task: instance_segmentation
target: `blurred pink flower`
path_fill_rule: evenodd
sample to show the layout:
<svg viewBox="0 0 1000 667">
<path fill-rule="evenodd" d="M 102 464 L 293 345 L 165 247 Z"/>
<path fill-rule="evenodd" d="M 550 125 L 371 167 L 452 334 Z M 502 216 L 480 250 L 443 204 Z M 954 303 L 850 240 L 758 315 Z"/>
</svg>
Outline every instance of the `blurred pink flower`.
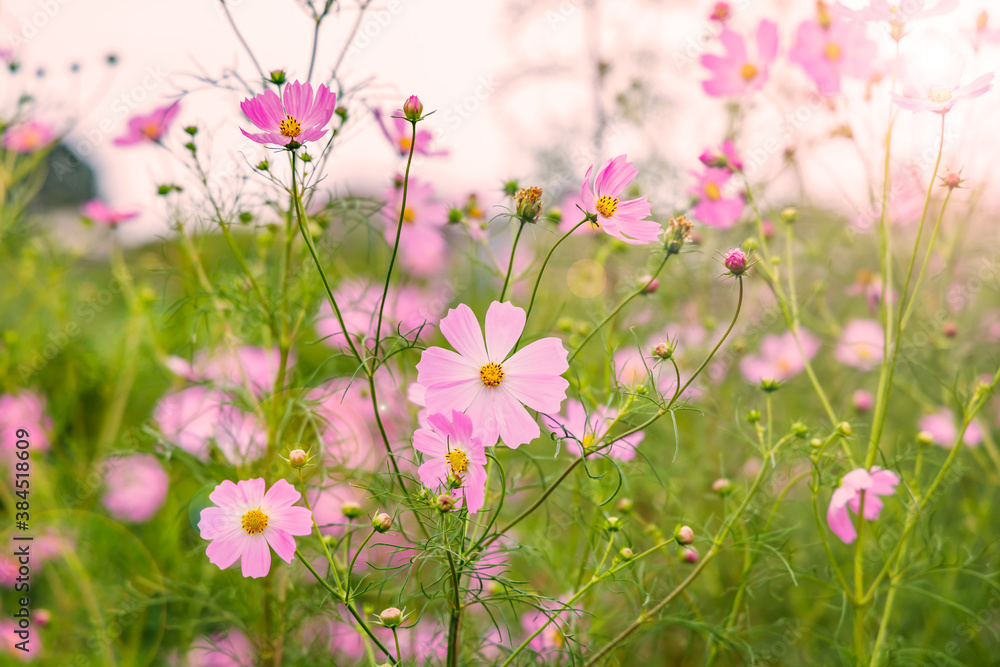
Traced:
<svg viewBox="0 0 1000 667">
<path fill-rule="evenodd" d="M 741 159 L 732 140 L 727 139 L 720 147 L 707 149 L 699 156 L 699 160 L 707 167 L 722 168 L 738 171 L 742 170 L 743 164 Z"/>
<path fill-rule="evenodd" d="M 346 621 L 340 620 L 333 620 L 326 623 L 327 629 L 329 649 L 332 654 L 348 658 L 351 662 L 345 664 L 363 664 L 366 640 L 362 636 L 361 631 Z M 312 641 L 317 635 L 323 636 L 323 630 L 305 633 L 306 642 Z M 343 615 L 348 614 L 345 608 Z"/>
<path fill-rule="evenodd" d="M 805 360 L 799 350 L 794 337 L 790 331 L 781 335 L 769 334 L 763 337 L 760 348 L 760 355 L 746 355 L 740 362 L 740 370 L 746 380 L 753 383 L 758 383 L 765 380 L 785 381 L 796 375 L 804 369 L 806 361 L 814 357 L 820 346 L 820 341 L 805 329 L 800 329 L 799 334 L 805 356 Z"/>
<path fill-rule="evenodd" d="M 562 605 L 552 602 L 545 604 L 545 609 L 531 611 L 521 616 L 521 627 L 525 638 L 537 631 L 540 627 L 545 626 L 544 630 L 529 642 L 528 648 L 536 654 L 536 661 L 551 665 L 562 661 L 562 652 L 565 647 L 565 637 L 562 630 L 567 626 L 567 611 L 556 612 Z"/>
<path fill-rule="evenodd" d="M 49 124 L 36 120 L 28 120 L 9 126 L 3 134 L 3 145 L 5 149 L 22 154 L 31 153 L 48 146 L 55 138 L 55 132 Z"/>
<path fill-rule="evenodd" d="M 645 382 L 649 376 L 648 369 L 641 352 L 635 348 L 622 348 L 615 352 L 612 363 L 618 383 L 630 388 Z"/>
<path fill-rule="evenodd" d="M 445 269 L 448 246 L 442 230 L 448 222 L 448 206 L 436 201 L 432 185 L 411 176 L 407 191 L 406 208 L 403 214 L 403 223 L 400 232 L 399 250 L 401 263 L 411 274 L 421 277 L 437 275 Z M 403 190 L 401 177 L 397 177 L 395 184 L 385 192 L 386 203 L 381 212 L 385 224 L 384 237 L 390 248 L 394 246 L 399 221 Z"/>
<path fill-rule="evenodd" d="M 484 504 L 487 475 L 485 468 L 487 461 L 482 440 L 474 434 L 472 420 L 461 412 L 453 411 L 450 418 L 440 413 L 428 414 L 427 419 L 431 427 L 416 430 L 413 436 L 413 448 L 424 455 L 423 462 L 418 468 L 417 472 L 422 484 L 429 489 L 436 489 L 445 484 L 450 476 L 457 476 L 461 481 L 460 489 L 470 515 L 478 512 Z"/>
<path fill-rule="evenodd" d="M 92 222 L 108 226 L 114 228 L 121 223 L 135 218 L 140 215 L 139 211 L 120 209 L 112 209 L 104 202 L 98 199 L 94 199 L 83 204 L 80 209 L 80 213 L 82 217 Z"/>
<path fill-rule="evenodd" d="M 9 655 L 21 662 L 28 662 L 33 661 L 41 656 L 43 651 L 38 633 L 31 623 L 27 628 L 21 628 L 11 620 L 0 620 L 0 634 L 3 638 L 0 642 L 1 655 Z M 27 636 L 19 636 L 22 631 Z"/>
<path fill-rule="evenodd" d="M 857 537 L 854 523 L 848 511 L 848 505 L 855 514 L 859 512 L 862 492 L 865 492 L 863 516 L 865 520 L 874 520 L 878 518 L 883 506 L 880 496 L 893 495 L 900 480 L 894 472 L 874 466 L 870 472 L 861 467 L 844 475 L 840 485 L 833 493 L 827 515 L 828 522 L 832 531 L 846 544 L 851 544 Z"/>
<path fill-rule="evenodd" d="M 348 521 L 342 512 L 343 506 L 347 503 L 361 504 L 361 496 L 354 488 L 345 483 L 334 483 L 322 489 L 312 489 L 307 493 L 316 524 L 324 536 L 341 536 L 346 532 Z"/>
<path fill-rule="evenodd" d="M 146 142 L 159 143 L 180 109 L 179 101 L 172 104 L 157 108 L 147 114 L 138 114 L 129 119 L 125 134 L 115 139 L 113 143 L 120 146 L 126 146 Z"/>
<path fill-rule="evenodd" d="M 164 505 L 169 487 L 169 477 L 155 456 L 148 454 L 139 454 L 134 456 L 110 458 L 106 462 L 106 482 L 107 490 L 102 499 L 102 503 L 116 520 L 137 523 L 146 522 Z"/>
<path fill-rule="evenodd" d="M 53 426 L 51 418 L 45 413 L 46 399 L 41 395 L 29 390 L 24 390 L 19 393 L 0 395 L 0 452 L 3 452 L 3 464 L 10 460 L 12 453 L 16 451 L 17 431 L 21 429 L 28 431 L 31 450 L 35 452 L 46 452 L 50 445 L 49 436 Z"/>
<path fill-rule="evenodd" d="M 570 399 L 566 402 L 564 413 L 544 416 L 543 421 L 546 427 L 561 439 L 569 452 L 576 456 L 581 454 L 581 443 L 586 450 L 596 443 L 600 443 L 607 434 L 618 413 L 616 409 L 605 406 L 596 406 L 588 416 L 581 401 Z M 620 461 L 628 461 L 635 458 L 635 448 L 644 438 L 644 432 L 638 432 L 618 440 L 609 447 L 602 449 L 601 453 Z M 589 459 L 598 454 L 590 454 Z"/>
<path fill-rule="evenodd" d="M 882 287 L 881 278 L 868 271 L 860 271 L 856 276 L 856 281 L 845 290 L 845 293 L 851 296 L 864 296 L 870 314 L 874 314 L 880 305 L 882 296 Z M 890 289 L 887 294 L 889 304 L 895 303 L 897 295 L 895 290 Z"/>
<path fill-rule="evenodd" d="M 269 572 L 271 559 L 269 546 L 287 563 L 291 563 L 295 550 L 294 535 L 308 535 L 312 529 L 312 514 L 307 508 L 293 505 L 302 497 L 285 479 L 278 479 L 265 494 L 265 481 L 261 478 L 235 482 L 225 480 L 208 496 L 216 506 L 203 508 L 198 526 L 202 538 L 211 541 L 206 551 L 211 562 L 224 570 L 240 559 L 243 577 L 263 577 Z"/>
<path fill-rule="evenodd" d="M 374 442 L 371 428 L 374 428 L 374 411 L 369 397 L 361 395 L 360 385 L 365 383 L 359 380 L 348 386 L 348 379 L 337 379 L 310 392 L 306 400 L 317 402 L 311 408 L 325 451 L 324 461 L 326 465 L 353 470 L 359 469 L 373 470 L 379 462 L 375 447 L 384 448 L 383 444 Z M 394 422 L 389 420 L 387 415 L 383 416 L 390 440 L 395 435 Z M 399 413 L 394 404 L 384 411 L 388 413 Z M 381 392 L 379 396 L 386 396 L 386 392 Z"/>
<path fill-rule="evenodd" d="M 276 348 L 264 348 L 252 346 L 242 346 L 233 351 L 225 350 L 212 353 L 201 352 L 190 362 L 175 356 L 167 357 L 167 367 L 177 375 L 196 382 L 210 382 L 221 388 L 232 390 L 244 389 L 246 385 L 258 399 L 273 391 L 280 367 L 280 350 Z M 286 361 L 286 380 L 288 371 L 295 364 L 295 354 L 290 352 Z"/>
<path fill-rule="evenodd" d="M 892 101 L 898 106 L 915 112 L 928 111 L 944 115 L 959 101 L 969 100 L 982 96 L 993 87 L 994 73 L 983 74 L 964 86 L 960 85 L 959 73 L 954 70 L 947 73 L 923 77 L 917 75 L 904 85 L 904 94 L 892 93 Z"/>
<path fill-rule="evenodd" d="M 813 80 L 822 95 L 834 95 L 840 92 L 842 77 L 847 76 L 867 81 L 872 75 L 877 54 L 877 45 L 866 37 L 866 27 L 864 23 L 828 15 L 824 20 L 806 20 L 799 25 L 796 34 L 796 41 L 789 53 L 789 60 L 800 65 Z"/>
<path fill-rule="evenodd" d="M 226 399 L 222 393 L 201 386 L 195 386 L 165 395 L 160 400 L 154 410 L 154 418 L 165 438 L 189 453 L 204 461 L 208 459 L 210 440 L 214 436 L 220 407 Z"/>
<path fill-rule="evenodd" d="M 880 365 L 883 359 L 884 335 L 881 324 L 873 320 L 863 319 L 855 319 L 848 323 L 843 330 L 834 352 L 834 356 L 839 362 L 865 371 L 869 371 Z"/>
<path fill-rule="evenodd" d="M 184 664 L 189 667 L 252 667 L 256 664 L 253 647 L 244 634 L 238 630 L 232 629 L 223 634 L 217 634 L 210 637 L 202 637 L 193 643 L 188 653 Z"/>
<path fill-rule="evenodd" d="M 558 230 L 562 233 L 568 232 L 579 223 L 584 215 L 583 211 L 587 208 L 579 192 L 575 192 L 571 191 L 563 197 L 559 209 L 561 215 L 561 219 L 558 226 Z M 598 234 L 601 230 L 593 225 L 585 224 L 577 228 L 575 234 Z"/>
<path fill-rule="evenodd" d="M 411 286 L 396 287 L 390 286 L 383 315 L 381 337 L 394 336 L 398 332 L 412 341 L 418 331 L 426 336 L 438 321 L 444 304 L 433 298 L 424 290 Z M 366 284 L 358 280 L 349 279 L 341 282 L 333 292 L 348 330 L 356 342 L 360 340 L 364 346 L 373 345 L 383 287 L 376 284 Z M 339 323 L 328 301 L 324 300 L 321 305 L 315 327 L 323 342 L 346 352 L 348 348 Z"/>
<path fill-rule="evenodd" d="M 593 165 L 588 168 L 580 190 L 580 199 L 585 210 L 598 218 L 596 224 L 608 234 L 628 244 L 647 244 L 656 240 L 662 230 L 661 225 L 655 221 L 647 220 L 652 210 L 646 196 L 623 202 L 619 199 L 627 187 L 634 179 L 638 172 L 624 154 L 603 163 L 592 182 Z"/>
<path fill-rule="evenodd" d="M 324 83 L 319 85 L 314 95 L 311 83 L 294 82 L 286 83 L 281 100 L 273 90 L 269 89 L 251 99 L 247 97 L 239 106 L 248 119 L 263 132 L 259 133 L 250 133 L 241 128 L 241 132 L 256 143 L 286 147 L 294 142 L 300 144 L 319 140 L 328 132 L 327 126 L 336 108 L 336 94 L 331 92 Z"/>
<path fill-rule="evenodd" d="M 726 168 L 714 168 L 710 167 L 705 169 L 703 173 L 692 171 L 691 174 L 697 179 L 697 183 L 688 189 L 688 194 L 692 195 L 697 201 L 691 215 L 698 221 L 715 228 L 726 229 L 732 227 L 741 217 L 744 206 L 743 196 L 728 197 L 723 195 L 723 189 L 729 181 L 731 176 L 730 170 Z"/>
<path fill-rule="evenodd" d="M 853 393 L 852 400 L 855 409 L 861 412 L 866 412 L 872 408 L 874 403 L 874 399 L 872 395 L 869 391 L 862 389 L 858 389 Z"/>
<path fill-rule="evenodd" d="M 894 3 L 887 0 L 870 0 L 869 6 L 856 10 L 848 9 L 838 2 L 837 9 L 838 14 L 864 21 L 882 21 L 888 23 L 892 29 L 892 37 L 898 41 L 904 35 L 904 27 L 910 21 L 942 15 L 952 11 L 959 5 L 959 0 L 941 0 L 931 7 L 927 8 L 925 0 L 898 0 Z"/>
<path fill-rule="evenodd" d="M 216 420 L 214 434 L 215 444 L 228 462 L 238 467 L 259 459 L 266 453 L 267 443 L 267 432 L 254 413 L 246 412 L 231 404 L 221 404 L 215 416 Z"/>
<path fill-rule="evenodd" d="M 426 404 L 430 412 L 467 411 L 484 446 L 493 446 L 499 436 L 508 447 L 515 448 L 540 436 L 540 429 L 525 407 L 549 414 L 557 412 L 566 396 L 567 380 L 561 376 L 568 368 L 566 349 L 558 338 L 550 337 L 531 342 L 507 358 L 522 334 L 526 319 L 525 310 L 506 302 L 493 301 L 485 317 L 485 345 L 482 330 L 472 309 L 463 303 L 450 311 L 440 324 L 441 332 L 458 353 L 436 346 L 425 349 L 417 366 L 419 384 L 426 388 Z"/>
<path fill-rule="evenodd" d="M 989 27 L 989 14 L 984 10 L 978 15 L 975 30 L 962 30 L 968 36 L 973 46 L 974 51 L 978 51 L 984 44 L 993 44 L 1000 43 L 1000 29 Z"/>
<path fill-rule="evenodd" d="M 953 414 L 947 408 L 943 408 L 920 419 L 917 426 L 921 431 L 925 431 L 931 435 L 934 443 L 947 449 L 951 449 L 955 444 L 958 434 L 958 429 Z M 963 438 L 963 443 L 973 448 L 982 442 L 984 435 L 982 427 L 977 420 L 973 420 L 966 429 Z"/>
<path fill-rule="evenodd" d="M 412 140 L 412 126 L 403 116 L 403 110 L 397 110 L 394 116 L 388 119 L 391 123 L 391 127 L 387 125 L 381 109 L 375 108 L 373 113 L 383 133 L 400 156 L 408 156 Z M 417 130 L 413 153 L 430 157 L 448 155 L 449 150 L 433 150 L 431 145 L 435 138 L 430 130 Z"/>
<path fill-rule="evenodd" d="M 725 56 L 709 54 L 702 55 L 701 64 L 711 72 L 711 78 L 703 82 L 703 88 L 707 94 L 718 97 L 741 95 L 759 90 L 768 79 L 770 65 L 776 58 L 778 47 L 778 36 L 776 23 L 763 19 L 759 24 L 756 32 L 754 54 L 748 54 L 747 46 L 743 36 L 725 27 L 720 35 L 720 40 L 725 50 Z"/>
</svg>

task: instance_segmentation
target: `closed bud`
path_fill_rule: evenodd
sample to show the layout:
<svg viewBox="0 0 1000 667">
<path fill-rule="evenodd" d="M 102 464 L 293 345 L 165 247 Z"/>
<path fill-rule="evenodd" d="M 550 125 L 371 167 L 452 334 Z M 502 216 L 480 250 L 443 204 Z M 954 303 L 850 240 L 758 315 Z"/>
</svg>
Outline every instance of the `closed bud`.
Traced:
<svg viewBox="0 0 1000 667">
<path fill-rule="evenodd" d="M 462 210 L 457 208 L 450 208 L 448 214 L 448 223 L 453 224 L 460 223 L 462 220 L 464 215 Z"/>
<path fill-rule="evenodd" d="M 665 342 L 657 344 L 652 350 L 653 356 L 663 360 L 668 360 L 673 356 L 675 349 L 672 343 L 669 340 Z"/>
<path fill-rule="evenodd" d="M 845 437 L 849 437 L 852 433 L 852 428 L 848 422 L 842 422 L 837 425 L 837 432 L 840 436 Z"/>
<path fill-rule="evenodd" d="M 362 509 L 360 505 L 356 502 L 348 501 L 341 506 L 341 514 L 348 519 L 354 519 L 361 515 Z"/>
<path fill-rule="evenodd" d="M 741 276 L 747 272 L 748 266 L 748 260 L 746 255 L 741 249 L 730 249 L 722 262 L 731 275 L 736 276 Z"/>
<path fill-rule="evenodd" d="M 817 449 L 821 447 L 823 443 L 819 438 L 818 438 L 813 437 L 810 441 L 810 446 L 815 449 Z"/>
<path fill-rule="evenodd" d="M 956 323 L 952 321 L 947 321 L 942 326 L 942 332 L 945 337 L 950 339 L 956 337 L 958 333 L 958 328 Z"/>
<path fill-rule="evenodd" d="M 285 71 L 283 70 L 278 69 L 270 71 L 270 79 L 271 83 L 278 85 L 284 84 L 287 80 Z"/>
<path fill-rule="evenodd" d="M 450 489 L 454 489 L 458 488 L 462 486 L 462 480 L 458 475 L 454 474 L 450 474 L 446 479 L 446 483 Z"/>
<path fill-rule="evenodd" d="M 807 425 L 800 421 L 796 421 L 798 422 L 793 423 L 791 428 L 793 435 L 799 438 L 805 438 L 808 433 L 808 429 Z"/>
<path fill-rule="evenodd" d="M 729 495 L 734 489 L 734 488 L 731 482 L 728 478 L 719 478 L 712 483 L 712 490 L 721 496 Z"/>
<path fill-rule="evenodd" d="M 767 393 L 772 393 L 780 388 L 780 381 L 773 379 L 766 378 L 761 380 L 760 385 L 761 390 Z"/>
<path fill-rule="evenodd" d="M 694 539 L 694 533 L 692 528 L 686 525 L 678 528 L 675 532 L 675 538 L 678 543 L 682 545 L 688 545 L 692 543 Z"/>
<path fill-rule="evenodd" d="M 196 135 L 199 129 L 195 126 L 188 126 L 184 128 L 185 132 L 192 136 Z"/>
<path fill-rule="evenodd" d="M 628 498 L 621 498 L 616 505 L 617 510 L 623 514 L 627 514 L 631 512 L 634 505 L 632 500 Z"/>
<path fill-rule="evenodd" d="M 270 166 L 269 161 L 265 159 L 265 160 L 261 161 L 255 168 L 261 171 L 268 171 Z"/>
<path fill-rule="evenodd" d="M 619 559 L 626 562 L 634 558 L 634 553 L 631 549 L 627 547 L 623 547 L 619 552 Z"/>
<path fill-rule="evenodd" d="M 379 618 L 382 624 L 387 627 L 392 628 L 398 627 L 402 621 L 402 613 L 400 609 L 393 607 L 391 607 L 384 610 L 379 614 Z"/>
<path fill-rule="evenodd" d="M 392 526 L 393 521 L 391 516 L 383 512 L 377 512 L 373 518 L 371 524 L 376 531 L 380 533 L 386 533 Z"/>
<path fill-rule="evenodd" d="M 688 547 L 683 550 L 682 555 L 682 560 L 689 564 L 696 564 L 699 559 L 699 554 L 694 548 Z"/>
<path fill-rule="evenodd" d="M 746 419 L 751 424 L 755 424 L 761 421 L 762 415 L 757 409 L 753 409 L 747 412 Z"/>
<path fill-rule="evenodd" d="M 418 97 L 412 94 L 404 103 L 403 108 L 403 113 L 406 119 L 412 122 L 415 122 L 420 120 L 422 116 L 424 107 Z"/>
<path fill-rule="evenodd" d="M 787 224 L 793 224 L 797 221 L 798 215 L 798 211 L 793 207 L 789 207 L 781 211 L 780 217 L 781 221 Z"/>
<path fill-rule="evenodd" d="M 435 500 L 435 506 L 440 512 L 445 513 L 452 511 L 457 506 L 457 498 L 449 493 L 438 494 Z"/>
<path fill-rule="evenodd" d="M 307 453 L 301 449 L 293 449 L 288 456 L 288 461 L 291 467 L 299 469 L 306 465 L 308 458 Z"/>
<path fill-rule="evenodd" d="M 861 412 L 866 412 L 872 408 L 874 401 L 872 394 L 865 390 L 856 390 L 853 395 L 853 402 L 855 409 Z"/>
<path fill-rule="evenodd" d="M 926 431 L 920 431 L 917 435 L 916 440 L 919 445 L 924 446 L 929 446 L 934 444 L 934 436 L 930 432 Z"/>
<path fill-rule="evenodd" d="M 503 190 L 504 194 L 508 196 L 513 198 L 517 193 L 521 189 L 517 180 L 510 180 L 505 182 L 503 186 Z"/>
<path fill-rule="evenodd" d="M 639 284 L 643 286 L 643 294 L 654 294 L 658 289 L 660 284 L 658 280 L 647 275 L 639 279 Z"/>
<path fill-rule="evenodd" d="M 40 627 L 44 627 L 48 625 L 51 621 L 52 617 L 50 612 L 47 609 L 41 608 L 34 611 L 34 619 L 36 624 Z"/>
<path fill-rule="evenodd" d="M 622 527 L 622 521 L 617 517 L 613 516 L 606 519 L 604 527 L 608 532 L 613 533 L 620 531 Z"/>
</svg>

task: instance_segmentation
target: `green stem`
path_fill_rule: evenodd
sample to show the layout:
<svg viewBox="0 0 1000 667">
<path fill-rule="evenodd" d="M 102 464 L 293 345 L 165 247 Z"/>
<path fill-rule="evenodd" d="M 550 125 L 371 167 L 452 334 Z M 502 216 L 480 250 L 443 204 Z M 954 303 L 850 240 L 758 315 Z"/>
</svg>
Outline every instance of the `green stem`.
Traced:
<svg viewBox="0 0 1000 667">
<path fill-rule="evenodd" d="M 519 222 L 519 226 L 514 239 L 511 251 L 510 257 L 506 274 L 499 300 L 501 302 L 503 302 L 510 279 L 512 273 L 517 246 L 525 224 L 523 220 Z"/>
<path fill-rule="evenodd" d="M 549 261 L 556 248 L 578 228 L 589 220 L 589 216 L 573 227 L 557 240 L 547 253 L 540 268 L 534 285 L 526 314 L 525 323 L 530 316 L 542 276 Z M 513 250 L 511 260 L 513 262 Z"/>
<path fill-rule="evenodd" d="M 900 326 L 901 330 L 904 329 L 907 323 L 921 285 L 931 254 L 933 248 L 935 244 L 943 217 L 953 192 L 950 188 L 938 215 L 921 268 L 918 274 L 916 282 L 914 286 L 913 295 L 907 304 Z"/>
</svg>

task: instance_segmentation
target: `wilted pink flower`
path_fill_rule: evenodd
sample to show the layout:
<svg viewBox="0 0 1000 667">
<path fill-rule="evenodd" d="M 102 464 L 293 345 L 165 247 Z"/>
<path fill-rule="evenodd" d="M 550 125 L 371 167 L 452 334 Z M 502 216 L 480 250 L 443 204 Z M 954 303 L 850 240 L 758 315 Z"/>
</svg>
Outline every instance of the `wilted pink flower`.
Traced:
<svg viewBox="0 0 1000 667">
<path fill-rule="evenodd" d="M 716 97 L 741 95 L 759 90 L 768 79 L 769 67 L 777 55 L 778 37 L 776 24 L 765 19 L 758 25 L 755 41 L 755 53 L 749 55 L 744 37 L 725 27 L 720 35 L 720 40 L 725 50 L 725 56 L 706 54 L 701 57 L 701 64 L 711 72 L 711 78 L 703 82 L 703 87 L 706 93 Z"/>
<path fill-rule="evenodd" d="M 436 413 L 426 416 L 432 428 L 416 430 L 413 437 L 413 448 L 426 456 L 417 471 L 422 484 L 427 488 L 434 489 L 446 483 L 450 476 L 457 476 L 461 481 L 460 489 L 469 513 L 473 514 L 480 510 L 485 500 L 485 486 L 487 478 L 485 467 L 487 460 L 483 443 L 473 432 L 474 423 L 467 415 L 453 411 L 450 419 L 442 414 Z"/>
<path fill-rule="evenodd" d="M 883 359 L 884 343 L 884 334 L 881 324 L 873 320 L 863 319 L 855 319 L 848 323 L 843 330 L 834 352 L 834 357 L 842 363 L 866 371 L 871 370 L 880 365 Z"/>
<path fill-rule="evenodd" d="M 172 104 L 157 108 L 147 114 L 137 114 L 128 120 L 126 134 L 114 139 L 113 143 L 120 146 L 124 146 L 147 142 L 159 143 L 172 121 L 180 110 L 179 101 Z"/>
<path fill-rule="evenodd" d="M 132 456 L 111 458 L 106 461 L 106 491 L 101 501 L 116 520 L 137 523 L 146 521 L 156 514 L 166 500 L 169 484 L 169 477 L 155 456 L 148 454 L 140 454 Z"/>
<path fill-rule="evenodd" d="M 241 128 L 241 132 L 250 139 L 258 143 L 285 147 L 294 142 L 300 144 L 319 140 L 328 132 L 327 126 L 336 108 L 336 94 L 330 91 L 325 84 L 319 84 L 314 96 L 312 84 L 296 81 L 286 84 L 281 98 L 270 88 L 251 99 L 247 97 L 239 106 L 249 120 L 264 132 L 252 134 Z"/>
<path fill-rule="evenodd" d="M 848 505 L 855 514 L 861 509 L 860 504 L 863 492 L 865 496 L 863 516 L 865 520 L 877 520 L 883 506 L 880 496 L 893 495 L 900 480 L 896 473 L 874 466 L 870 472 L 861 467 L 844 475 L 840 486 L 833 492 L 827 515 L 828 522 L 832 531 L 846 544 L 851 544 L 857 537 L 854 521 L 848 511 Z"/>
<path fill-rule="evenodd" d="M 692 171 L 691 174 L 697 179 L 697 183 L 688 189 L 688 193 L 697 200 L 691 215 L 698 221 L 715 228 L 726 229 L 732 227 L 741 217 L 744 206 L 744 201 L 741 195 L 730 197 L 724 195 L 723 189 L 729 181 L 732 173 L 728 168 L 705 168 L 703 173 Z"/>
<path fill-rule="evenodd" d="M 581 185 L 580 196 L 584 209 L 597 217 L 596 224 L 608 234 L 628 244 L 646 244 L 656 240 L 662 230 L 659 223 L 647 219 L 652 211 L 646 196 L 623 202 L 620 198 L 625 189 L 634 179 L 638 172 L 624 154 L 607 161 L 601 166 L 592 182 L 593 165 L 589 168 Z"/>
<path fill-rule="evenodd" d="M 821 342 L 805 329 L 800 329 L 799 336 L 805 356 L 805 360 L 790 331 L 781 335 L 769 334 L 764 336 L 761 343 L 760 355 L 746 355 L 740 362 L 740 370 L 746 380 L 753 383 L 758 383 L 765 380 L 785 381 L 801 372 L 805 367 L 806 360 L 811 360 L 817 352 Z"/>
<path fill-rule="evenodd" d="M 911 76 L 904 87 L 904 94 L 892 93 L 892 101 L 898 106 L 915 112 L 924 111 L 945 114 L 959 101 L 969 100 L 982 96 L 992 88 L 993 73 L 984 74 L 963 86 L 959 84 L 960 69 L 955 67 L 933 74 L 925 73 L 926 77 L 918 73 Z"/>
<path fill-rule="evenodd" d="M 46 399 L 42 395 L 26 390 L 16 394 L 0 395 L 0 450 L 3 454 L 3 465 L 12 459 L 11 453 L 16 451 L 17 431 L 21 429 L 28 431 L 31 450 L 35 452 L 46 452 L 50 446 L 49 436 L 53 426 L 51 418 L 45 412 Z"/>
<path fill-rule="evenodd" d="M 312 514 L 307 508 L 293 505 L 300 499 L 300 493 L 285 480 L 280 478 L 265 495 L 265 481 L 261 478 L 235 482 L 225 480 L 208 496 L 216 506 L 204 508 L 198 525 L 202 539 L 212 540 L 207 549 L 209 560 L 223 570 L 241 558 L 243 577 L 264 577 L 269 572 L 271 560 L 269 546 L 286 562 L 290 564 L 295 552 L 294 535 L 308 535 L 312 529 Z"/>
<path fill-rule="evenodd" d="M 184 664 L 188 667 L 252 667 L 256 664 L 253 647 L 244 634 L 238 630 L 233 629 L 223 634 L 217 634 L 210 637 L 202 637 L 193 643 L 186 657 Z"/>
<path fill-rule="evenodd" d="M 544 416 L 543 421 L 547 428 L 563 440 L 568 451 L 578 457 L 582 452 L 581 447 L 589 450 L 595 443 L 599 444 L 607 434 L 618 413 L 616 409 L 605 406 L 598 406 L 588 415 L 582 403 L 577 400 L 571 399 L 566 402 L 564 413 Z M 635 448 L 644 438 L 644 432 L 637 432 L 614 442 L 611 446 L 602 449 L 601 453 L 617 460 L 628 461 L 635 458 Z M 588 458 L 598 455 L 592 453 Z"/>
<path fill-rule="evenodd" d="M 408 156 L 412 142 L 414 153 L 430 157 L 448 155 L 449 150 L 433 150 L 432 145 L 434 137 L 432 132 L 425 129 L 417 131 L 415 143 L 413 141 L 412 126 L 406 119 L 402 118 L 403 112 L 398 110 L 392 118 L 385 119 L 381 109 L 374 109 L 373 113 L 383 133 L 400 156 Z M 386 119 L 391 122 L 391 126 L 387 125 Z"/>
<path fill-rule="evenodd" d="M 921 418 L 918 423 L 918 428 L 930 434 L 935 444 L 948 449 L 953 447 L 957 439 L 958 431 L 953 414 L 945 407 L 936 412 Z M 973 448 L 982 442 L 984 435 L 982 427 L 977 420 L 973 420 L 966 429 L 963 438 L 963 443 Z"/>
<path fill-rule="evenodd" d="M 36 120 L 28 120 L 8 127 L 3 136 L 3 144 L 5 149 L 21 154 L 32 153 L 47 146 L 55 139 L 55 134 L 51 126 L 46 123 Z"/>
<path fill-rule="evenodd" d="M 432 185 L 411 177 L 409 181 L 399 245 L 400 259 L 404 267 L 413 275 L 424 277 L 440 274 L 445 267 L 448 246 L 442 231 L 448 220 L 448 206 L 436 201 Z M 386 191 L 386 203 L 381 212 L 385 225 L 384 238 L 391 248 L 395 243 L 403 194 L 402 181 L 400 176 L 394 185 Z"/>
<path fill-rule="evenodd" d="M 866 37 L 866 27 L 864 23 L 828 15 L 821 20 L 808 20 L 801 23 L 796 31 L 796 40 L 789 53 L 789 60 L 802 66 L 818 87 L 820 94 L 833 95 L 839 93 L 841 88 L 841 78 L 845 76 L 866 80 L 872 75 L 877 54 L 877 45 Z"/>
<path fill-rule="evenodd" d="M 458 353 L 434 346 L 425 350 L 418 365 L 418 383 L 426 388 L 426 403 L 430 412 L 467 411 L 484 446 L 492 446 L 499 436 L 508 447 L 515 448 L 540 436 L 539 427 L 526 410 L 525 406 L 543 413 L 558 413 L 569 382 L 560 376 L 568 369 L 567 352 L 558 338 L 550 337 L 531 342 L 507 358 L 523 331 L 526 319 L 525 311 L 507 302 L 494 301 L 489 307 L 485 320 L 485 344 L 480 326 L 471 308 L 463 303 L 450 311 L 440 324 L 441 332 Z"/>
<path fill-rule="evenodd" d="M 112 209 L 104 202 L 98 199 L 94 199 L 83 204 L 80 209 L 81 216 L 90 221 L 115 228 L 118 224 L 135 218 L 139 216 L 139 211 L 120 209 Z"/>
<path fill-rule="evenodd" d="M 727 140 L 718 148 L 713 148 L 707 149 L 699 156 L 699 160 L 707 167 L 722 168 L 738 171 L 742 170 L 743 164 L 736 150 L 735 145 L 732 140 Z"/>
</svg>

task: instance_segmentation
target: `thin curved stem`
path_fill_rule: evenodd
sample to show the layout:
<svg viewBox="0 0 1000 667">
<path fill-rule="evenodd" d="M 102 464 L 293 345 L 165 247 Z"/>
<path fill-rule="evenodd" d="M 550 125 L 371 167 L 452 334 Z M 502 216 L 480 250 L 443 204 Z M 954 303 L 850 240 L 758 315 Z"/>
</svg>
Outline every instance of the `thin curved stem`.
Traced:
<svg viewBox="0 0 1000 667">
<path fill-rule="evenodd" d="M 509 262 L 499 301 L 503 302 L 513 269 L 516 250 L 521 234 L 525 225 L 525 221 L 520 221 L 519 226 L 514 239 L 511 251 Z"/>
<path fill-rule="evenodd" d="M 552 255 L 557 247 L 577 229 L 589 220 L 589 217 L 585 217 L 582 221 L 578 223 L 557 240 L 549 250 L 546 255 L 540 268 L 533 288 L 532 293 L 526 313 L 525 320 L 526 324 L 531 313 L 541 279 L 545 269 Z M 515 351 L 520 343 L 520 338 L 515 346 Z"/>
</svg>

